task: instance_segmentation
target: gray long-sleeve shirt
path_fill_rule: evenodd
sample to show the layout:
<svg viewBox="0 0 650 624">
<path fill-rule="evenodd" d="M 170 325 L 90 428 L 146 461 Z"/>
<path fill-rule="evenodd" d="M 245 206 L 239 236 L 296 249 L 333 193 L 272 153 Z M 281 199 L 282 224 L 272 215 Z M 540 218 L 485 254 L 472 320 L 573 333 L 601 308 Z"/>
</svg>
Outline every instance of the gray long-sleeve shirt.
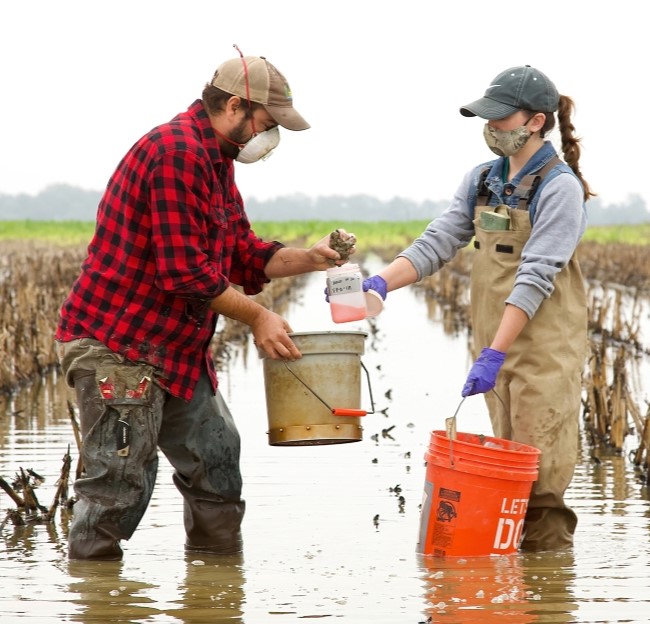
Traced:
<svg viewBox="0 0 650 624">
<path fill-rule="evenodd" d="M 523 249 L 513 288 L 505 303 L 515 305 L 532 318 L 543 300 L 552 294 L 555 276 L 570 260 L 586 228 L 586 214 L 584 206 L 582 185 L 572 173 L 561 173 L 544 183 L 539 192 L 531 235 Z M 465 176 L 446 211 L 430 223 L 418 238 L 397 257 L 406 257 L 415 268 L 419 280 L 438 271 L 455 256 L 458 250 L 468 245 L 474 237 L 473 215 L 475 206 L 470 205 L 470 197 L 475 197 L 476 169 L 472 169 Z"/>
</svg>

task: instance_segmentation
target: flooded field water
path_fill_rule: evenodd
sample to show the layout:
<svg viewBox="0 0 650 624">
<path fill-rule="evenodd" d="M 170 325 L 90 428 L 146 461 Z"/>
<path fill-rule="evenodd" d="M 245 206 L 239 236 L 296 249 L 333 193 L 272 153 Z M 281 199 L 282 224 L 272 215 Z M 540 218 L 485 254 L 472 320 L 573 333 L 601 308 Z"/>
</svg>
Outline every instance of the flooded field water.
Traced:
<svg viewBox="0 0 650 624">
<path fill-rule="evenodd" d="M 567 498 L 580 516 L 574 550 L 560 554 L 522 554 L 464 559 L 424 557 L 415 553 L 425 472 L 424 455 L 432 430 L 444 428 L 444 420 L 456 411 L 469 364 L 465 333 L 455 336 L 444 334 L 439 316 L 415 289 L 390 294 L 383 312 L 375 321 L 334 325 L 322 295 L 322 275 L 310 276 L 297 302 L 291 304 L 286 314 L 295 332 L 357 330 L 369 332 L 363 361 L 369 372 L 377 412 L 364 417 L 363 440 L 347 444 L 277 448 L 268 445 L 263 366 L 251 344 L 234 351 L 221 376 L 221 387 L 243 436 L 242 465 L 247 510 L 244 525 L 244 555 L 227 557 L 185 556 L 181 499 L 171 482 L 171 471 L 163 455 L 153 500 L 138 531 L 125 545 L 123 562 L 68 562 L 66 554 L 66 519 L 58 514 L 54 524 L 15 528 L 7 522 L 0 535 L 0 621 L 4 624 L 19 622 L 115 622 L 283 624 L 310 621 L 393 624 L 496 622 L 529 623 L 556 622 L 647 622 L 649 617 L 650 511 L 647 492 L 627 457 L 595 451 L 583 444 L 581 460 Z M 75 464 L 77 453 L 67 410 L 68 391 L 54 375 L 0 404 L 0 475 L 10 482 L 20 467 L 32 469 L 48 479 L 37 491 L 41 504 L 50 504 L 66 450 L 70 446 Z M 467 398 L 458 414 L 458 430 L 491 434 L 481 396 Z M 0 493 L 1 518 L 14 503 Z M 370 409 L 364 389 L 363 409 Z"/>
</svg>

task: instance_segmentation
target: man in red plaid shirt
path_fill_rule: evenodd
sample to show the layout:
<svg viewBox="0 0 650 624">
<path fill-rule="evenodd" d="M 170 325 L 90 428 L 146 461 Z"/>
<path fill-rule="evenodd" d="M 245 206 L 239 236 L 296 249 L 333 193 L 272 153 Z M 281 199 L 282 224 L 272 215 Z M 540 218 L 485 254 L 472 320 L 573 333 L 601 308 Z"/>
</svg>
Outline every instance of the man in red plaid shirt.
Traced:
<svg viewBox="0 0 650 624">
<path fill-rule="evenodd" d="M 270 279 L 326 269 L 342 262 L 338 253 L 329 247 L 327 236 L 307 250 L 261 240 L 251 228 L 234 177 L 234 159 L 248 164 L 266 156 L 279 142 L 279 126 L 296 132 L 310 127 L 293 106 L 291 90 L 284 76 L 264 58 L 241 55 L 222 64 L 199 98 L 184 112 L 147 133 L 124 156 L 110 180 L 98 208 L 96 231 L 79 275 L 62 307 L 56 335 L 59 358 L 68 384 L 75 389 L 80 413 L 84 475 L 74 483 L 77 500 L 69 533 L 70 559 L 122 559 L 120 541 L 131 537 L 148 506 L 156 478 L 159 446 L 174 467 L 173 481 L 183 496 L 186 549 L 219 553 L 239 552 L 242 548 L 241 527 L 245 504 L 241 497 L 240 438 L 231 415 L 219 391 L 209 347 L 220 314 L 248 324 L 259 349 L 269 358 L 292 360 L 302 356 L 289 336 L 290 325 L 281 317 L 246 296 L 258 293 Z"/>
</svg>

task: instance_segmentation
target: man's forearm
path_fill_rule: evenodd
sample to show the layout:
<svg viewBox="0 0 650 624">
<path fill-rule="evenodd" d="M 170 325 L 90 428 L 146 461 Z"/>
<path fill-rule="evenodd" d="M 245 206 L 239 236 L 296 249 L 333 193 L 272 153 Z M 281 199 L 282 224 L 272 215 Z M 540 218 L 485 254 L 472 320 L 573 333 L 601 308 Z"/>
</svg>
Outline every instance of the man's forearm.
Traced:
<svg viewBox="0 0 650 624">
<path fill-rule="evenodd" d="M 209 307 L 215 312 L 246 324 L 250 327 L 253 337 L 258 349 L 272 359 L 283 359 L 292 361 L 301 357 L 301 353 L 293 342 L 289 334 L 292 330 L 288 322 L 276 313 L 258 304 L 251 298 L 232 287 L 228 287 L 221 295 L 212 299 Z"/>
<path fill-rule="evenodd" d="M 293 276 L 318 270 L 323 270 L 323 266 L 315 263 L 309 250 L 289 247 L 285 247 L 280 249 L 274 254 L 265 267 L 265 274 L 270 279 Z"/>
<path fill-rule="evenodd" d="M 210 305 L 210 309 L 219 314 L 244 323 L 252 327 L 255 321 L 264 310 L 264 308 L 249 297 L 234 288 L 230 286 L 220 295 L 211 300 Z"/>
</svg>

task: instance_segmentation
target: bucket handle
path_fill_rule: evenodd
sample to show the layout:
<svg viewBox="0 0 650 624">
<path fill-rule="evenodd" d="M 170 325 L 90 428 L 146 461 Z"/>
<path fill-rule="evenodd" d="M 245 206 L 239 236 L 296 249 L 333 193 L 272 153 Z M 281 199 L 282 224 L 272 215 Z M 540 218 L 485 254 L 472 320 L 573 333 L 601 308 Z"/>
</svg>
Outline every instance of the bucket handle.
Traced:
<svg viewBox="0 0 650 624">
<path fill-rule="evenodd" d="M 362 361 L 359 362 L 366 375 L 372 411 L 367 411 L 358 409 L 346 408 L 333 408 L 312 389 L 288 364 L 285 359 L 284 363 L 288 371 L 310 392 L 335 416 L 350 417 L 358 417 L 376 413 L 375 412 L 375 408 L 369 374 L 367 369 Z"/>
<path fill-rule="evenodd" d="M 467 397 L 465 395 L 461 400 L 453 415 L 445 419 L 445 427 L 447 435 L 450 441 L 449 443 L 450 455 L 450 462 L 452 466 L 454 465 L 453 448 L 453 443 L 456 439 L 457 435 L 457 416 L 463 403 Z M 491 390 L 502 405 L 507 414 L 509 411 L 504 402 L 494 388 Z"/>
<path fill-rule="evenodd" d="M 445 419 L 445 427 L 447 435 L 449 439 L 449 453 L 450 465 L 454 467 L 453 444 L 457 437 L 457 428 L 456 419 L 461 407 L 463 403 L 467 397 L 462 397 L 462 398 L 453 415 Z"/>
</svg>

